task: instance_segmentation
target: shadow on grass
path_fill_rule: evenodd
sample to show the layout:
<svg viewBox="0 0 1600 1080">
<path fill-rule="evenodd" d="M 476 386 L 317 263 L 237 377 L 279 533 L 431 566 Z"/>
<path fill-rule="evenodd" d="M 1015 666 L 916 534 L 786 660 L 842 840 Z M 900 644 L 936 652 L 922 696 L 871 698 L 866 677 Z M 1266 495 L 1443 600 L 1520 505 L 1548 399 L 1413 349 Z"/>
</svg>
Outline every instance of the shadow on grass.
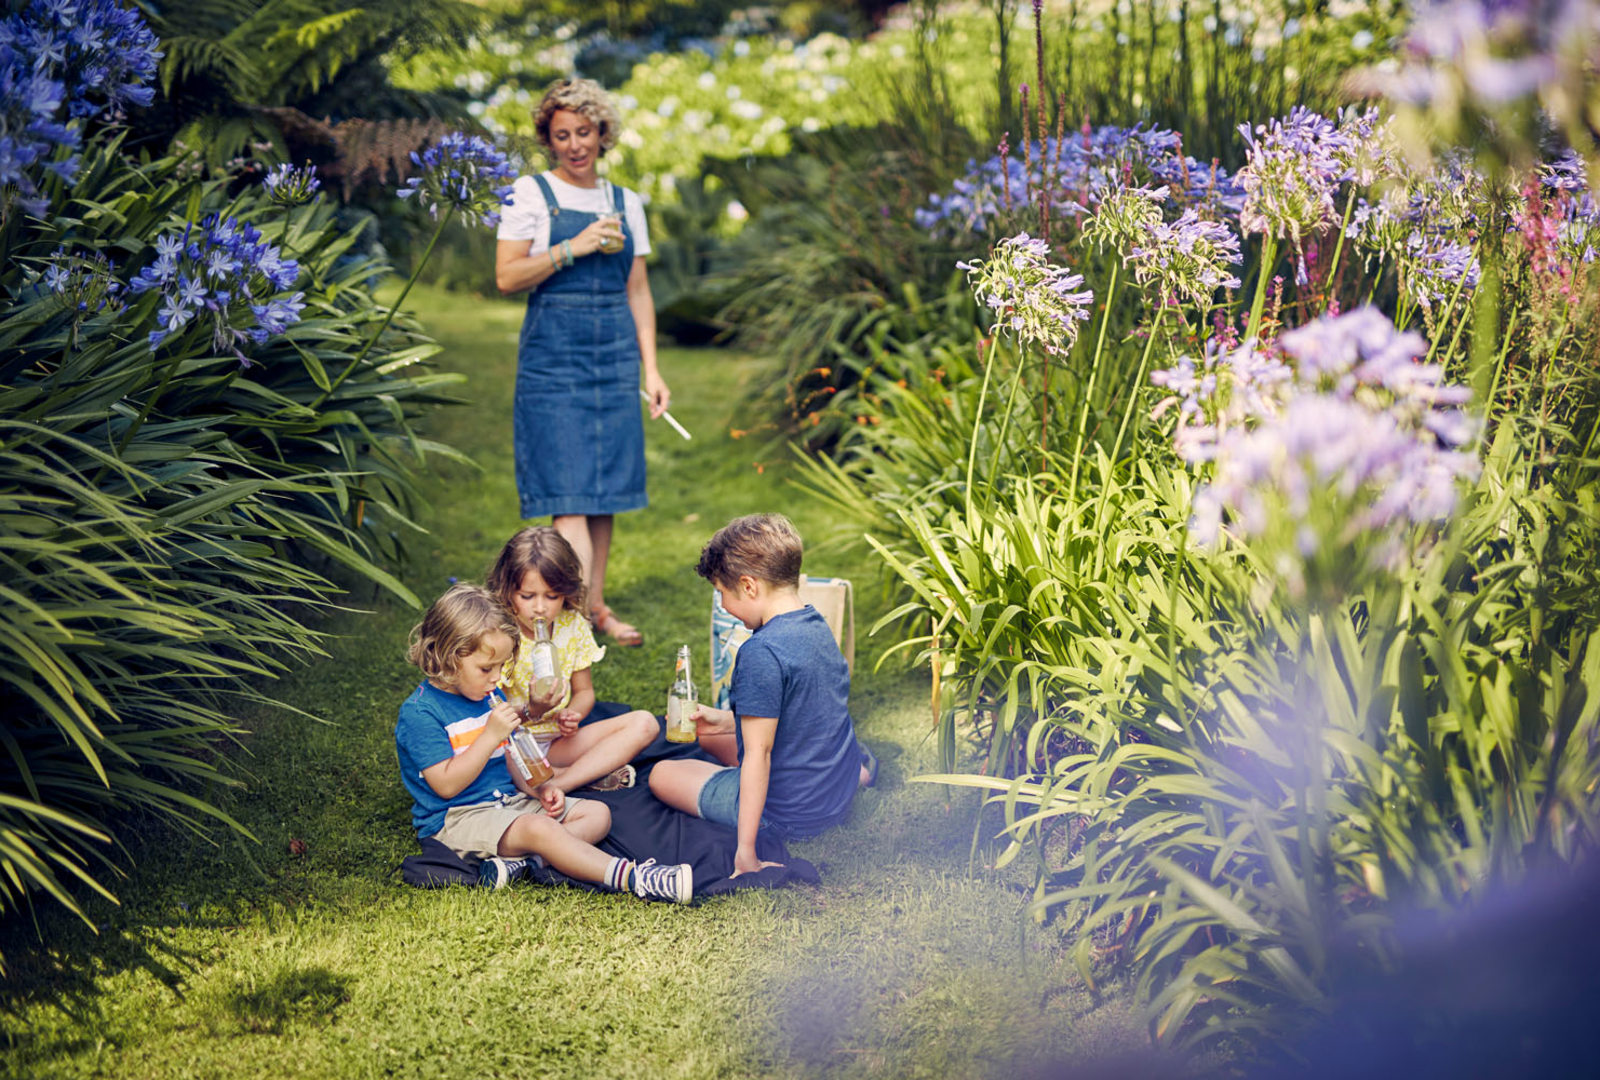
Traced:
<svg viewBox="0 0 1600 1080">
<path fill-rule="evenodd" d="M 349 997 L 349 988 L 355 979 L 323 967 L 311 966 L 300 968 L 286 965 L 254 989 L 234 991 L 226 1000 L 226 1006 L 244 1029 L 255 1033 L 280 1034 L 287 1023 L 298 1021 L 328 1022 Z"/>
</svg>

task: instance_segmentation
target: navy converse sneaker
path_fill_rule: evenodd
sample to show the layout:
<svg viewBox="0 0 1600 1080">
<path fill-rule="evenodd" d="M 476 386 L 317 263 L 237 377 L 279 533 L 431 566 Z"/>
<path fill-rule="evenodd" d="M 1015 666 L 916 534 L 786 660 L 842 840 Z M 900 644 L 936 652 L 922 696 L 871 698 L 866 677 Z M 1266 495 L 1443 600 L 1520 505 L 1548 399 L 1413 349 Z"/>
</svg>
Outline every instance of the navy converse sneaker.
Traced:
<svg viewBox="0 0 1600 1080">
<path fill-rule="evenodd" d="M 693 877 L 691 865 L 686 863 L 668 866 L 657 864 L 653 858 L 634 865 L 634 891 L 640 898 L 665 900 L 682 904 L 690 902 L 693 895 Z"/>
<path fill-rule="evenodd" d="M 479 867 L 479 885 L 492 889 L 500 889 L 522 874 L 530 864 L 530 859 L 516 859 L 494 856 L 481 861 Z"/>
</svg>

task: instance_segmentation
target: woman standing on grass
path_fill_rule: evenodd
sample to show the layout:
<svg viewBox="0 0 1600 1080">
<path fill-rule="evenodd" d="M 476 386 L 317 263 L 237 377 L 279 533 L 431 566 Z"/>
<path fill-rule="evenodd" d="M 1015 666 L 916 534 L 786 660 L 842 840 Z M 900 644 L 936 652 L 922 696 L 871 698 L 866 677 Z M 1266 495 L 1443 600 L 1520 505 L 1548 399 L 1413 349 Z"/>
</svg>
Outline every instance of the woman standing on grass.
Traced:
<svg viewBox="0 0 1600 1080">
<path fill-rule="evenodd" d="M 589 79 L 564 79 L 551 86 L 533 112 L 537 138 L 554 167 L 540 175 L 519 177 L 498 231 L 496 283 L 503 294 L 530 292 L 521 334 L 514 402 L 514 455 L 522 518 L 552 515 L 554 527 L 578 552 L 587 579 L 590 614 L 597 629 L 625 647 L 641 644 L 641 632 L 612 613 L 605 602 L 604 585 L 613 532 L 613 514 L 647 506 L 642 420 L 639 405 L 640 374 L 653 418 L 668 408 L 671 393 L 658 372 L 655 342 L 656 320 L 644 259 L 650 250 L 647 225 L 639 196 L 598 178 L 596 163 L 616 143 L 620 121 L 604 89 Z"/>
</svg>

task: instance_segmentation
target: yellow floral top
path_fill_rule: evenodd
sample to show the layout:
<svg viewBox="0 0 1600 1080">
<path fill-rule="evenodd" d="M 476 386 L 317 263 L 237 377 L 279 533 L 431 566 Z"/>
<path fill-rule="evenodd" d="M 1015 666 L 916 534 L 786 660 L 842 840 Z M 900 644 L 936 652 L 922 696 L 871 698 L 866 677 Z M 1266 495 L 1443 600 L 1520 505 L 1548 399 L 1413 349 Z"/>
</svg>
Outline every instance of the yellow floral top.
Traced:
<svg viewBox="0 0 1600 1080">
<path fill-rule="evenodd" d="M 571 699 L 571 678 L 575 671 L 587 669 L 604 657 L 606 649 L 596 643 L 590 622 L 575 610 L 565 607 L 552 623 L 551 636 L 562 678 L 568 684 L 563 698 L 547 716 L 567 707 Z M 509 696 L 526 697 L 532 680 L 532 657 L 525 639 L 515 659 L 505 665 L 500 682 L 501 689 Z M 558 729 L 553 719 L 527 725 L 525 729 L 539 737 L 553 736 Z"/>
</svg>

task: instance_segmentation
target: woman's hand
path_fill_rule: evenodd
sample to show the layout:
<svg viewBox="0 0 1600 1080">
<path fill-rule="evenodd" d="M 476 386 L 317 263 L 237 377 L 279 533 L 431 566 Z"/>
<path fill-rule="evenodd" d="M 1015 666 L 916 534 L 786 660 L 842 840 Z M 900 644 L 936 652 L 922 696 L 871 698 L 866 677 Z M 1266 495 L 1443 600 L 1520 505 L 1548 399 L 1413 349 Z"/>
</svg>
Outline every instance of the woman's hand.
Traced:
<svg viewBox="0 0 1600 1080">
<path fill-rule="evenodd" d="M 590 255 L 606 249 L 605 243 L 608 239 L 613 245 L 612 250 L 621 250 L 623 242 L 622 226 L 617 219 L 599 218 L 587 226 L 570 241 L 574 254 L 580 257 Z"/>
<path fill-rule="evenodd" d="M 671 393 L 666 383 L 656 370 L 647 370 L 643 378 L 643 388 L 649 396 L 651 419 L 660 417 L 663 412 L 667 411 L 671 398 Z"/>
</svg>

